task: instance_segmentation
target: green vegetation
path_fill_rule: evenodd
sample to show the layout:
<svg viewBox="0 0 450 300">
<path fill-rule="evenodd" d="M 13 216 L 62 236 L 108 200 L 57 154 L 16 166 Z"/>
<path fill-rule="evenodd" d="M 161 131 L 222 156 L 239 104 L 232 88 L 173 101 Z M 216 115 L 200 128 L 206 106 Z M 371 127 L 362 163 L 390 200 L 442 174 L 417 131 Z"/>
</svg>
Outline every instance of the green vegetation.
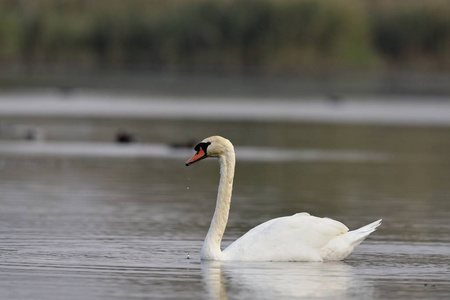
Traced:
<svg viewBox="0 0 450 300">
<path fill-rule="evenodd" d="M 245 71 L 254 69 L 269 72 L 288 71 L 342 69 L 404 68 L 439 71 L 450 69 L 450 3 L 445 0 L 375 1 L 367 0 L 164 0 L 93 1 L 85 0 L 72 1 L 56 0 L 0 0 L 0 63 L 43 64 L 65 63 L 92 67 L 191 70 Z"/>
</svg>

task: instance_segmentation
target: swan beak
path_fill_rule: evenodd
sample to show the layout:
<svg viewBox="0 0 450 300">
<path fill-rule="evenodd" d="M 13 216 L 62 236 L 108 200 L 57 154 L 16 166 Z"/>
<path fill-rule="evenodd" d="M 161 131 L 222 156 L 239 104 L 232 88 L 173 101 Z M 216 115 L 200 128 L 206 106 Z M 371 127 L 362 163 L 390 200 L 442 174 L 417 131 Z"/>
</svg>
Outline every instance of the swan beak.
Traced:
<svg viewBox="0 0 450 300">
<path fill-rule="evenodd" d="M 202 159 L 208 157 L 202 148 L 202 147 L 200 147 L 198 152 L 192 157 L 188 160 L 186 162 L 186 166 L 188 166 Z"/>
</svg>

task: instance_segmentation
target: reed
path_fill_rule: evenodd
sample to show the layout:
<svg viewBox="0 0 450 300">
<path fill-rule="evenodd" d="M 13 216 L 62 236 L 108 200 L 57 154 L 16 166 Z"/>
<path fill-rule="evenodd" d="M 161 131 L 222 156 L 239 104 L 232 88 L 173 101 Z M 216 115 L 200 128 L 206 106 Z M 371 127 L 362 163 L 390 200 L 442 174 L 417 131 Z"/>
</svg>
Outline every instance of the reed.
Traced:
<svg viewBox="0 0 450 300">
<path fill-rule="evenodd" d="M 94 67 L 122 68 L 131 67 L 150 69 L 162 68 L 180 70 L 215 70 L 237 72 L 255 69 L 268 72 L 310 70 L 345 69 L 367 69 L 389 67 L 405 67 L 432 70 L 450 70 L 450 8 L 447 1 L 431 0 L 396 1 L 344 0 L 171 0 L 163 1 L 147 0 L 111 1 L 0 0 L 0 63 L 44 64 L 49 63 L 71 63 Z"/>
</svg>

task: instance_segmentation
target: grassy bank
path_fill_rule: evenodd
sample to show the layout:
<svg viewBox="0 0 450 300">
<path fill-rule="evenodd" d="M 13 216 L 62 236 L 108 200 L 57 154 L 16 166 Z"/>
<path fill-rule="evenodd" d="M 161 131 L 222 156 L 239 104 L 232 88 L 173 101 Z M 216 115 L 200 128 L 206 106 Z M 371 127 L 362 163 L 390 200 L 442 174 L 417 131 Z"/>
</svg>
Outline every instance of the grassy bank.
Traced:
<svg viewBox="0 0 450 300">
<path fill-rule="evenodd" d="M 435 71 L 450 71 L 450 5 L 444 0 L 381 1 L 359 0 L 330 0 L 326 1 L 304 0 L 180 0 L 155 1 L 151 0 L 107 1 L 92 1 L 30 0 L 14 1 L 0 0 L 0 62 L 35 65 L 60 63 L 99 68 L 138 68 L 149 69 L 241 72 L 251 70 L 269 72 L 313 70 L 406 68 L 418 70 Z"/>
</svg>

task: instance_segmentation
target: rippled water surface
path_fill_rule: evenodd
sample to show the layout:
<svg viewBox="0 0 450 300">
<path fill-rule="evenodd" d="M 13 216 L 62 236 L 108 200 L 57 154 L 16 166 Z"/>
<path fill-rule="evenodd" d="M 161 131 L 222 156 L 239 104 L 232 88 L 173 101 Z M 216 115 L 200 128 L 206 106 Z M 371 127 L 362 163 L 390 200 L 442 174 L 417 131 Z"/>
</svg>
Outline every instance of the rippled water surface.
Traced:
<svg viewBox="0 0 450 300">
<path fill-rule="evenodd" d="M 0 127 L 0 299 L 123 299 L 127 298 L 212 299 L 337 298 L 346 299 L 377 298 L 446 298 L 450 293 L 450 129 L 446 127 L 354 124 L 355 125 L 272 121 L 225 121 L 139 118 L 62 118 L 40 116 L 2 117 Z M 218 163 L 212 159 L 186 168 L 183 162 L 193 154 L 191 148 L 180 147 L 213 134 L 225 135 L 235 143 L 238 158 L 231 214 L 223 244 L 227 245 L 251 228 L 269 219 L 302 211 L 339 220 L 354 229 L 383 217 L 383 225 L 344 261 L 329 263 L 238 263 L 200 262 L 199 252 L 213 212 L 218 180 Z M 125 145 L 113 144 L 115 132 L 120 129 L 135 133 L 137 143 Z M 29 127 L 42 131 L 45 137 L 35 141 L 25 141 L 19 137 Z"/>
</svg>

